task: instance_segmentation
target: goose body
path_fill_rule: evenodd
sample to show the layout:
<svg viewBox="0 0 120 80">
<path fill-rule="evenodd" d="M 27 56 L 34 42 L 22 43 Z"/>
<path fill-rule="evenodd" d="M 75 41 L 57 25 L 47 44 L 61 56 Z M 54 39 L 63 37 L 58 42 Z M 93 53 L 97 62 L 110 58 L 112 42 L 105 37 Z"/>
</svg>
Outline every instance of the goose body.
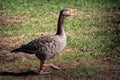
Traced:
<svg viewBox="0 0 120 80">
<path fill-rule="evenodd" d="M 18 48 L 10 52 L 25 52 L 27 54 L 31 54 L 29 55 L 34 54 L 41 60 L 51 59 L 52 58 L 59 54 L 64 48 L 66 44 L 66 35 L 60 35 L 62 36 L 56 35 L 46 35 L 48 36 L 44 36 L 40 38 L 36 39 L 32 41 L 27 44 L 25 44 L 21 46 L 19 47 L 21 48 Z"/>
<path fill-rule="evenodd" d="M 53 35 L 49 35 L 41 37 L 32 41 L 27 44 L 25 44 L 16 49 L 15 49 L 10 52 L 24 52 L 24 54 L 29 54 L 27 55 L 35 54 L 38 59 L 39 59 L 41 63 L 39 64 L 41 64 L 40 67 L 40 73 L 43 74 L 47 74 L 47 73 L 43 71 L 43 67 L 49 66 L 55 69 L 59 69 L 58 67 L 51 64 L 52 65 L 44 65 L 46 59 L 50 59 L 54 57 L 60 53 L 64 48 L 66 45 L 66 35 L 64 29 L 64 24 L 63 26 L 64 22 L 64 19 L 69 16 L 70 16 L 70 10 L 68 9 L 64 9 L 60 11 L 60 13 L 58 21 L 58 26 L 56 34 Z"/>
</svg>

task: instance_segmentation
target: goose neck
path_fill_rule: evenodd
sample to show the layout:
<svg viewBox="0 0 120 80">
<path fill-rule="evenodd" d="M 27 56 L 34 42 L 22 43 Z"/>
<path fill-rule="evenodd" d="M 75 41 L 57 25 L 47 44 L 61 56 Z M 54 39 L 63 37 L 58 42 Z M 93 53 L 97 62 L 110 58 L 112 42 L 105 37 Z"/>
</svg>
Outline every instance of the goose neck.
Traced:
<svg viewBox="0 0 120 80">
<path fill-rule="evenodd" d="M 65 19 L 63 15 L 61 13 L 58 20 L 58 26 L 57 33 L 55 34 L 60 35 L 61 35 L 65 34 L 64 27 L 64 19 Z"/>
</svg>

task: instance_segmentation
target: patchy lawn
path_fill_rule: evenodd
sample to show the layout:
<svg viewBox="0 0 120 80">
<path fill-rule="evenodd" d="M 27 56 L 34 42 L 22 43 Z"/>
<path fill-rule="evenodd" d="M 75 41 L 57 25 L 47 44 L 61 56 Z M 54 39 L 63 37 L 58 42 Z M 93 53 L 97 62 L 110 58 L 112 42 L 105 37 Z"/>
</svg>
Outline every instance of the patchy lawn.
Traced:
<svg viewBox="0 0 120 80">
<path fill-rule="evenodd" d="M 10 0 L 4 1 L 6 0 L 1 0 L 0 3 L 0 80 L 120 80 L 120 44 L 120 5 L 120 1 L 118 0 L 64 0 L 58 1 L 60 0 L 53 1 L 55 0 L 34 0 L 36 1 L 28 0 Z M 48 75 L 40 75 L 33 71 L 39 69 L 39 60 L 29 60 L 18 54 L 14 55 L 10 55 L 10 51 L 15 48 L 30 41 L 42 36 L 50 34 L 54 34 L 56 31 L 57 21 L 60 9 L 67 8 L 65 7 L 77 10 L 77 14 L 65 20 L 65 29 L 67 36 L 67 45 L 63 52 L 60 55 L 53 59 L 47 61 L 47 63 L 53 63 L 61 67 L 61 70 L 57 70 L 57 71 L 50 69 L 46 69 L 51 73 Z"/>
</svg>

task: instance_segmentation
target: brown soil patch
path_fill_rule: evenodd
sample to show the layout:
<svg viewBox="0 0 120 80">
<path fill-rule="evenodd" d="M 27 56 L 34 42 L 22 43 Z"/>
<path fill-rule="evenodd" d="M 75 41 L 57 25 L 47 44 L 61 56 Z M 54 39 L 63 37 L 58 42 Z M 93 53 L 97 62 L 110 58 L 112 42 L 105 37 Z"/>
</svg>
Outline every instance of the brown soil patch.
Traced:
<svg viewBox="0 0 120 80">
<path fill-rule="evenodd" d="M 7 61 L 13 60 L 19 57 L 15 55 L 14 56 L 10 55 L 10 51 L 15 48 L 19 46 L 19 41 L 24 38 L 24 35 L 21 36 L 9 38 L 6 38 L 0 37 L 0 62 L 1 64 L 4 60 L 4 62 Z"/>
<path fill-rule="evenodd" d="M 37 20 L 37 18 L 28 18 L 24 16 L 3 16 L 1 17 L 0 18 L 0 25 L 4 26 L 8 26 L 9 27 L 16 24 L 21 24 L 26 23 Z"/>
</svg>

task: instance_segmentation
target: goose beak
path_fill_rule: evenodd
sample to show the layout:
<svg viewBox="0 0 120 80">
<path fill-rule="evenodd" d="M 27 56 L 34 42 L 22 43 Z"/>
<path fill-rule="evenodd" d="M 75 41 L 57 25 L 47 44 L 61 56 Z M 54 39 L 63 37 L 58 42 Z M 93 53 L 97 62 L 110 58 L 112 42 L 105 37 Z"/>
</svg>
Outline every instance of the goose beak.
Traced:
<svg viewBox="0 0 120 80">
<path fill-rule="evenodd" d="M 70 9 L 70 15 L 73 16 L 77 15 L 77 9 Z"/>
</svg>

